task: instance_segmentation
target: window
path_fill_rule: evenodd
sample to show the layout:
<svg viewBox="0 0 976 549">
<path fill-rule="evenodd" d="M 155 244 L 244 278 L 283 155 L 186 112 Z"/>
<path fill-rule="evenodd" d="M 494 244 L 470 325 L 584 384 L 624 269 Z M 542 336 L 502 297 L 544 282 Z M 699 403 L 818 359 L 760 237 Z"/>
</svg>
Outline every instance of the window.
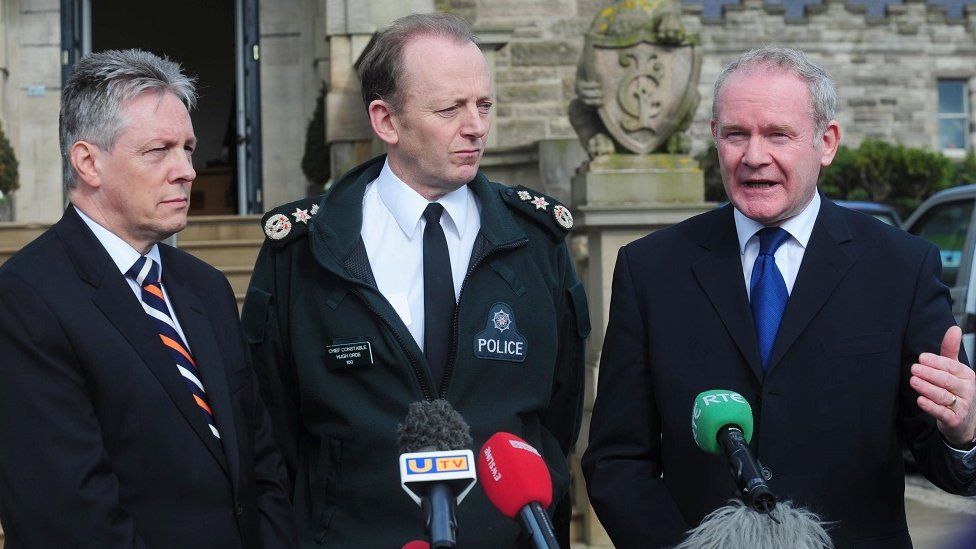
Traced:
<svg viewBox="0 0 976 549">
<path fill-rule="evenodd" d="M 938 128 L 939 148 L 944 151 L 960 151 L 967 150 L 969 146 L 969 119 L 968 90 L 967 81 L 962 79 L 940 79 L 938 83 Z"/>
<path fill-rule="evenodd" d="M 942 281 L 951 288 L 956 285 L 959 273 L 962 266 L 966 237 L 972 215 L 974 204 L 973 199 L 967 199 L 939 204 L 931 209 L 911 228 L 911 232 L 928 240 L 939 247 L 943 266 Z"/>
</svg>

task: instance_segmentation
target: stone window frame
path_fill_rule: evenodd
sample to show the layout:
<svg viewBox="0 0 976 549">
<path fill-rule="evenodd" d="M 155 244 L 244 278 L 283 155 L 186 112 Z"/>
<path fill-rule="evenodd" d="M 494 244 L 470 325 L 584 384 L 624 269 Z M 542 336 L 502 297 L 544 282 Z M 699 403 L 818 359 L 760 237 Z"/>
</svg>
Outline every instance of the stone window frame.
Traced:
<svg viewBox="0 0 976 549">
<path fill-rule="evenodd" d="M 971 114 L 970 79 L 964 76 L 952 75 L 936 77 L 936 132 L 935 137 L 937 149 L 947 156 L 954 157 L 963 157 L 972 145 L 971 128 Z M 940 94 L 940 89 L 943 83 L 956 83 L 961 87 L 962 111 L 942 112 L 939 98 Z M 964 142 L 961 147 L 943 148 L 941 131 L 942 121 L 962 120 L 964 124 L 963 133 Z"/>
</svg>

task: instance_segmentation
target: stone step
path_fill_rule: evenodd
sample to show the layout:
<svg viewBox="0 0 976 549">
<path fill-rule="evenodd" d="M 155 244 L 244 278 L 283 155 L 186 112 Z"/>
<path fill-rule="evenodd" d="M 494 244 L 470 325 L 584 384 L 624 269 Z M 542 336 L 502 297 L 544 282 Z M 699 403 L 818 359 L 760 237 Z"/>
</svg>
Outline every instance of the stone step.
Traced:
<svg viewBox="0 0 976 549">
<path fill-rule="evenodd" d="M 20 223 L 0 222 L 0 249 L 11 248 L 18 249 L 33 240 L 50 227 L 50 224 L 34 223 Z"/>
<path fill-rule="evenodd" d="M 14 247 L 4 246 L 0 248 L 0 265 L 2 265 L 15 253 L 20 250 L 20 246 Z"/>
<path fill-rule="evenodd" d="M 255 260 L 262 244 L 264 236 L 259 224 L 260 216 L 198 216 L 190 218 L 187 228 L 179 234 L 178 243 L 180 248 L 221 270 L 227 277 L 240 303 L 248 285 Z M 0 265 L 48 228 L 50 224 L 28 223 L 0 223 Z"/>
<path fill-rule="evenodd" d="M 178 235 L 178 242 L 217 240 L 263 239 L 264 235 L 260 225 L 261 216 L 255 215 L 248 216 L 189 216 L 187 227 Z M 20 248 L 36 238 L 51 226 L 51 224 L 37 223 L 20 223 L 0 222 L 0 248 Z"/>
<path fill-rule="evenodd" d="M 243 239 L 239 240 L 208 240 L 196 242 L 182 242 L 180 248 L 223 271 L 227 269 L 241 269 L 233 271 L 234 276 L 246 278 L 243 283 L 245 288 L 250 276 L 250 271 L 256 259 L 263 240 L 253 239 Z M 2 246 L 0 250 L 0 266 L 21 248 L 20 247 Z M 243 270 L 245 265 L 249 265 L 245 274 Z M 232 273 L 227 273 L 229 279 Z"/>
<path fill-rule="evenodd" d="M 263 239 L 264 235 L 260 225 L 261 215 L 249 215 L 247 216 L 189 216 L 187 227 L 178 234 L 178 243 L 182 247 L 183 242 L 213 240 Z"/>
<path fill-rule="evenodd" d="M 181 249 L 222 270 L 226 266 L 236 266 L 253 265 L 264 239 L 232 239 L 226 240 L 181 241 L 178 245 Z"/>
<path fill-rule="evenodd" d="M 251 279 L 251 270 L 261 248 L 261 240 L 205 240 L 198 242 L 185 242 L 180 245 L 181 249 L 196 256 L 224 272 L 231 281 L 231 287 L 238 288 L 232 277 L 240 278 L 243 284 L 242 288 L 247 288 L 247 281 Z M 13 247 L 5 246 L 0 248 L 0 265 L 5 264 L 9 258 L 20 250 L 19 246 Z"/>
<path fill-rule="evenodd" d="M 236 295 L 243 296 L 247 289 L 253 269 L 253 262 L 251 265 L 229 266 L 219 267 L 229 282 Z"/>
</svg>

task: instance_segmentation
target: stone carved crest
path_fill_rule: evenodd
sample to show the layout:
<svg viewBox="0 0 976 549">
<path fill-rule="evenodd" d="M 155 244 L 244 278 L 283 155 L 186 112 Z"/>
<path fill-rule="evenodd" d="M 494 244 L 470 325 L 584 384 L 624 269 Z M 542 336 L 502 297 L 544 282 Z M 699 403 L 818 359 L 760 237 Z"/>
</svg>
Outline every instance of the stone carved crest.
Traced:
<svg viewBox="0 0 976 549">
<path fill-rule="evenodd" d="M 670 153 L 686 152 L 687 140 L 683 135 L 691 121 L 699 101 L 697 87 L 701 65 L 701 52 L 696 46 L 697 38 L 686 34 L 680 20 L 680 4 L 675 0 L 624 0 L 598 13 L 587 33 L 583 56 L 578 66 L 576 90 L 579 97 L 570 104 L 570 119 L 590 157 L 624 151 L 645 154 L 663 149 Z"/>
</svg>

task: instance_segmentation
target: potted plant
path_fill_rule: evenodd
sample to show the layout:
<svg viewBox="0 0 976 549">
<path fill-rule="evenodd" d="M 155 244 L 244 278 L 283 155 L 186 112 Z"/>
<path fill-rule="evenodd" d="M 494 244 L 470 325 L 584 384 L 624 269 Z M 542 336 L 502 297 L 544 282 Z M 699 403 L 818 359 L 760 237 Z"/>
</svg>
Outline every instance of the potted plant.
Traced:
<svg viewBox="0 0 976 549">
<path fill-rule="evenodd" d="M 13 203 L 12 205 L 13 194 L 19 187 L 18 161 L 11 145 L 0 126 L 0 221 L 11 221 L 13 217 Z"/>
</svg>

